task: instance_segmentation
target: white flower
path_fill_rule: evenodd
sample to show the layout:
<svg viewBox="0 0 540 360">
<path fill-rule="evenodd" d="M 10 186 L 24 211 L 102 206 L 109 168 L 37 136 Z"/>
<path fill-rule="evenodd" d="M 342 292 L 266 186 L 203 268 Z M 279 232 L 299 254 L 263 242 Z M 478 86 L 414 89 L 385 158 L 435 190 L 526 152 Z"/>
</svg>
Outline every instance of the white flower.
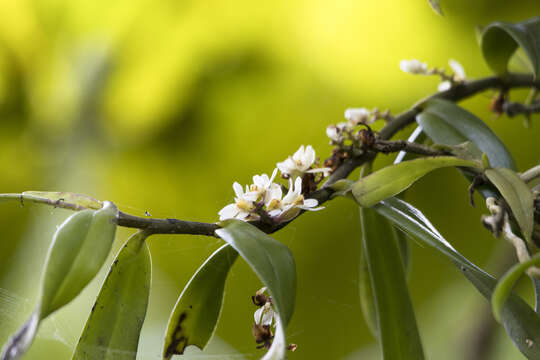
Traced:
<svg viewBox="0 0 540 360">
<path fill-rule="evenodd" d="M 329 138 L 333 141 L 338 143 L 341 142 L 342 138 L 342 131 L 339 129 L 334 125 L 331 125 L 326 128 L 326 133 Z"/>
<path fill-rule="evenodd" d="M 231 219 L 235 218 L 241 220 L 255 220 L 260 217 L 252 212 L 255 210 L 255 205 L 254 203 L 257 199 L 259 195 L 257 192 L 251 191 L 250 192 L 246 185 L 246 192 L 244 192 L 241 185 L 237 182 L 233 183 L 233 188 L 236 195 L 235 199 L 235 203 L 229 204 L 219 211 L 220 221 L 222 220 Z"/>
<path fill-rule="evenodd" d="M 410 60 L 404 60 L 400 61 L 400 69 L 404 72 L 410 73 L 413 74 L 422 74 L 426 75 L 428 72 L 428 68 L 427 64 L 418 60 L 414 59 Z"/>
<path fill-rule="evenodd" d="M 454 80 L 457 81 L 463 81 L 466 79 L 466 75 L 463 66 L 457 61 L 453 59 L 449 59 L 449 65 L 452 70 L 453 70 L 454 74 Z"/>
<path fill-rule="evenodd" d="M 270 178 L 269 178 L 267 174 L 257 175 L 253 175 L 253 184 L 249 188 L 251 192 L 255 192 L 258 194 L 257 198 L 261 197 L 265 204 L 274 196 L 279 193 L 279 198 L 281 198 L 281 186 L 273 182 L 274 179 L 277 173 L 278 168 L 275 168 Z"/>
<path fill-rule="evenodd" d="M 255 311 L 254 316 L 255 323 L 259 325 L 271 325 L 274 318 L 275 313 L 272 307 L 270 302 L 266 302 L 265 304 Z"/>
<path fill-rule="evenodd" d="M 452 81 L 450 80 L 446 80 L 441 82 L 438 86 L 438 91 L 445 91 L 451 88 L 455 82 L 462 82 L 466 80 L 466 75 L 463 66 L 457 61 L 453 59 L 449 59 L 449 65 L 453 72 Z"/>
<path fill-rule="evenodd" d="M 447 80 L 440 82 L 437 88 L 439 92 L 445 91 L 451 88 L 452 86 L 452 85 L 451 81 Z"/>
<path fill-rule="evenodd" d="M 347 120 L 353 125 L 357 125 L 360 123 L 366 122 L 370 115 L 370 111 L 365 108 L 348 108 L 347 110 L 346 108 L 344 115 Z"/>
<path fill-rule="evenodd" d="M 299 149 L 294 153 L 292 157 L 290 155 L 285 161 L 277 163 L 276 167 L 278 167 L 282 174 L 288 174 L 290 177 L 295 178 L 301 176 L 305 173 L 309 173 L 324 172 L 325 174 L 332 169 L 327 168 L 309 169 L 313 164 L 315 160 L 315 152 L 311 145 L 306 146 L 305 148 L 302 144 Z"/>
<path fill-rule="evenodd" d="M 346 129 L 350 128 L 350 124 L 347 122 L 341 122 L 337 124 L 336 125 L 337 129 L 340 131 L 342 131 Z"/>
<path fill-rule="evenodd" d="M 315 211 L 322 210 L 324 207 L 315 207 L 318 205 L 318 201 L 315 199 L 305 199 L 301 192 L 302 192 L 302 177 L 297 177 L 293 185 L 292 179 L 289 179 L 289 191 L 281 201 L 281 213 L 279 217 L 281 221 L 286 221 L 290 220 L 296 216 L 302 210 Z"/>
</svg>

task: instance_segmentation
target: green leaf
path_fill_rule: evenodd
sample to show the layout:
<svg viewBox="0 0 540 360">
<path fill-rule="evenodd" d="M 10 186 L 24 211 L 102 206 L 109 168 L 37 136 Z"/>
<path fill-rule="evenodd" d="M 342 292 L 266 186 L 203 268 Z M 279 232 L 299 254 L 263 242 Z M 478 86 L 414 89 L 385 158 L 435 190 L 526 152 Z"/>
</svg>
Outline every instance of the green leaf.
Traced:
<svg viewBox="0 0 540 360">
<path fill-rule="evenodd" d="M 459 166 L 476 168 L 480 168 L 480 164 L 476 162 L 447 156 L 442 156 L 438 157 L 426 157 L 388 166 L 377 171 L 357 181 L 352 188 L 352 192 L 358 204 L 364 207 L 370 207 L 380 201 L 400 193 L 409 187 L 416 181 L 428 173 L 434 170 L 445 167 L 454 166 Z"/>
<path fill-rule="evenodd" d="M 148 303 L 151 280 L 151 260 L 149 250 L 145 240 L 149 234 L 143 231 L 138 231 L 124 245 L 116 257 L 103 284 L 73 355 L 72 359 L 79 360 L 123 360 L 136 359 L 137 350 L 140 333 L 146 314 Z"/>
<path fill-rule="evenodd" d="M 535 277 L 530 277 L 533 285 L 535 297 L 535 312 L 538 313 L 540 312 L 540 279 L 539 279 Z"/>
<path fill-rule="evenodd" d="M 366 259 L 368 266 L 375 305 L 378 333 L 384 359 L 423 359 L 424 357 L 413 308 L 408 291 L 405 273 L 400 249 L 391 226 L 386 219 L 371 209 L 365 208 L 360 208 L 363 238 L 363 245 L 366 252 Z"/>
<path fill-rule="evenodd" d="M 176 354 L 183 354 L 185 348 L 190 345 L 194 345 L 202 350 L 207 344 L 215 330 L 221 310 L 223 301 L 225 284 L 229 271 L 239 254 L 232 247 L 227 244 L 215 251 L 200 267 L 190 280 L 182 292 L 169 319 L 163 350 L 163 359 L 169 359 Z"/>
<path fill-rule="evenodd" d="M 440 0 L 428 0 L 429 3 L 431 7 L 438 15 L 443 16 L 443 12 L 440 5 Z"/>
<path fill-rule="evenodd" d="M 449 101 L 441 99 L 432 99 L 426 103 L 424 109 L 416 118 L 419 125 L 422 126 L 424 132 L 436 143 L 447 145 L 454 146 L 470 141 L 479 149 L 479 152 L 486 154 L 492 167 L 504 167 L 516 170 L 515 162 L 503 143 L 491 129 L 481 120 L 473 114 Z"/>
<path fill-rule="evenodd" d="M 65 208 L 73 210 L 78 210 L 91 209 L 98 210 L 102 208 L 102 202 L 94 199 L 86 195 L 66 192 L 51 192 L 31 191 L 27 191 L 20 194 L 18 193 L 0 194 L 0 200 L 18 200 L 23 206 L 25 201 L 40 203 L 56 207 Z"/>
<path fill-rule="evenodd" d="M 519 225 L 522 233 L 526 240 L 530 243 L 534 225 L 534 199 L 531 191 L 525 183 L 514 171 L 504 168 L 486 169 L 485 174 L 490 181 L 499 191 L 511 209 L 515 219 Z"/>
<path fill-rule="evenodd" d="M 267 288 L 272 298 L 275 309 L 278 315 L 275 337 L 272 346 L 263 359 L 284 359 L 286 350 L 285 329 L 291 318 L 294 310 L 296 295 L 296 268 L 293 256 L 289 249 L 283 244 L 275 240 L 249 223 L 237 220 L 228 220 L 223 223 L 224 227 L 216 230 L 216 234 L 234 248 L 250 266 Z"/>
<path fill-rule="evenodd" d="M 540 264 L 540 254 L 537 255 L 526 261 L 517 264 L 507 271 L 499 281 L 493 292 L 491 299 L 493 313 L 496 320 L 500 322 L 501 320 L 501 313 L 504 305 L 512 291 L 513 288 L 518 279 L 531 267 Z"/>
<path fill-rule="evenodd" d="M 30 345 L 39 326 L 39 322 L 56 310 L 73 300 L 95 276 L 105 261 L 110 250 L 115 237 L 116 227 L 114 220 L 117 216 L 118 210 L 115 205 L 109 202 L 105 202 L 102 209 L 96 211 L 92 210 L 84 210 L 70 216 L 58 229 L 53 238 L 46 261 L 43 274 L 40 294 L 36 308 L 30 318 L 15 335 L 11 337 L 4 349 L 0 359 L 16 359 L 25 352 Z"/>
<path fill-rule="evenodd" d="M 482 35 L 482 41 L 481 45 L 484 58 L 491 69 L 497 74 L 505 74 L 507 71 L 508 62 L 517 49 L 521 47 L 532 64 L 534 76 L 540 75 L 540 17 L 535 17 L 528 20 L 515 24 L 500 22 L 495 22 L 487 26 Z"/>
<path fill-rule="evenodd" d="M 366 258 L 365 250 L 362 244 L 362 250 L 360 255 L 359 270 L 359 292 L 361 309 L 366 323 L 372 335 L 376 338 L 378 338 L 377 316 L 373 292 L 368 264 Z"/>
<path fill-rule="evenodd" d="M 472 263 L 453 248 L 442 236 L 422 213 L 411 205 L 396 198 L 390 198 L 374 206 L 374 210 L 388 219 L 401 229 L 421 242 L 433 248 L 451 260 L 486 299 L 490 300 L 497 281 L 491 276 Z M 518 296 L 512 293 L 505 304 L 501 314 L 501 319 L 506 331 L 518 349 L 529 359 L 540 359 L 540 317 Z"/>
</svg>

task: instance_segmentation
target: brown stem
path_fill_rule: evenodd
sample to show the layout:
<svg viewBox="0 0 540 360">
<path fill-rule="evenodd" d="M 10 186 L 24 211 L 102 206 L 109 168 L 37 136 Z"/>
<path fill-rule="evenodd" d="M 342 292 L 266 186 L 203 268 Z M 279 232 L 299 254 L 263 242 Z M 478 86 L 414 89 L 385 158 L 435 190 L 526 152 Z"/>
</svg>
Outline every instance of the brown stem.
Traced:
<svg viewBox="0 0 540 360">
<path fill-rule="evenodd" d="M 391 141 L 383 140 L 377 140 L 372 146 L 371 148 L 376 151 L 385 154 L 402 151 L 423 155 L 430 156 L 434 156 L 449 155 L 449 153 L 445 151 L 434 149 L 428 146 L 421 144 L 414 143 L 404 140 Z"/>
</svg>

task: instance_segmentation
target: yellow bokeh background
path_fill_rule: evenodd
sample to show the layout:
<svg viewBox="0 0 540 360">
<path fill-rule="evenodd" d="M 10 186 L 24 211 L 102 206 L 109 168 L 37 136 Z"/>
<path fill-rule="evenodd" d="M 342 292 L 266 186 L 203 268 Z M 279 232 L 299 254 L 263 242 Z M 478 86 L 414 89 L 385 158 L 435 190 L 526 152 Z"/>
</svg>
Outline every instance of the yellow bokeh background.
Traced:
<svg viewBox="0 0 540 360">
<path fill-rule="evenodd" d="M 302 144 L 312 144 L 322 160 L 331 153 L 324 127 L 342 121 L 346 107 L 389 108 L 394 115 L 437 89 L 438 79 L 401 73 L 398 61 L 417 57 L 432 66 L 445 67 L 451 57 L 461 62 L 470 78 L 490 75 L 476 41 L 475 26 L 497 21 L 519 21 L 539 14 L 538 0 L 442 0 L 445 17 L 436 16 L 425 0 L 250 1 L 142 0 L 124 1 L 0 0 L 0 193 L 47 190 L 73 191 L 116 202 L 123 211 L 142 216 L 147 210 L 152 216 L 214 222 L 220 209 L 233 199 L 232 182 L 248 183 L 254 174 L 268 173 Z M 378 359 L 378 349 L 361 316 L 358 292 L 358 269 L 360 230 L 357 207 L 347 200 L 334 200 L 321 212 L 306 214 L 273 236 L 289 246 L 296 257 L 298 278 L 297 307 L 288 331 L 289 341 L 298 344 L 298 350 L 290 355 L 291 359 Z M 464 359 L 481 317 L 490 319 L 488 304 L 443 257 L 412 242 L 413 267 L 410 277 L 411 292 L 428 359 Z M 0 338 L 2 345 L 31 312 L 36 300 L 41 270 L 52 235 L 68 211 L 6 202 L 0 204 Z M 466 182 L 455 170 L 440 170 L 415 184 L 406 198 L 421 209 L 456 247 L 478 265 L 492 266 L 495 241 L 478 221 L 485 210 L 479 198 L 475 209 L 468 205 Z M 138 359 L 158 359 L 168 315 L 192 272 L 222 243 L 212 238 L 162 235 L 149 238 L 153 265 L 153 284 L 148 314 L 141 337 Z M 251 337 L 253 306 L 249 297 L 262 285 L 246 264 L 238 260 L 228 279 L 224 310 L 217 331 L 206 352 L 190 349 L 188 359 L 256 359 L 262 355 Z M 26 359 L 69 359 L 107 270 L 107 265 L 75 301 L 46 320 Z M 491 126 L 515 156 L 520 171 L 540 162 L 538 117 L 527 130 L 518 118 L 495 117 L 487 110 L 491 92 L 462 103 Z M 500 328 L 493 344 L 485 349 L 486 359 L 522 359 Z M 115 252 L 133 230 L 122 229 L 117 236 Z M 378 164 L 389 163 L 393 156 L 384 156 Z M 511 251 L 502 244 L 498 251 Z M 407 136 L 412 127 L 398 135 Z M 526 95 L 516 92 L 515 99 Z"/>
</svg>

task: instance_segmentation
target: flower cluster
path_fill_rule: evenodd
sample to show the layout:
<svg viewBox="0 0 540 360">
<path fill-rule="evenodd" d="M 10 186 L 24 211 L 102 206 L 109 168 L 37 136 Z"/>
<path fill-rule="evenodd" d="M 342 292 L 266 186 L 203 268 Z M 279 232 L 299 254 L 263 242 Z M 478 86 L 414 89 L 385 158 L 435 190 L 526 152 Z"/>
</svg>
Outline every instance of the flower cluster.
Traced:
<svg viewBox="0 0 540 360">
<path fill-rule="evenodd" d="M 370 111 L 365 108 L 348 108 L 344 115 L 347 120 L 346 122 L 341 122 L 335 125 L 327 126 L 326 133 L 330 140 L 332 145 L 336 145 L 341 148 L 348 147 L 354 148 L 355 147 L 359 148 L 362 146 L 363 140 L 361 133 L 359 130 L 359 125 L 367 125 L 372 123 L 378 119 L 389 119 L 390 117 L 388 110 L 382 113 L 377 109 Z"/>
<path fill-rule="evenodd" d="M 462 65 L 457 61 L 453 59 L 449 59 L 449 65 L 453 72 L 453 74 L 450 79 L 445 80 L 441 82 L 438 86 L 438 91 L 444 91 L 449 89 L 455 84 L 464 82 L 466 80 L 466 76 L 465 71 Z"/>
<path fill-rule="evenodd" d="M 258 346 L 256 347 L 269 349 L 271 346 L 273 341 L 275 328 L 277 323 L 277 315 L 274 310 L 273 305 L 272 298 L 266 295 L 266 286 L 257 291 L 255 295 L 251 297 L 253 302 L 258 308 L 254 314 L 254 324 L 252 329 L 252 333 Z M 298 345 L 294 344 L 288 344 L 287 349 L 291 351 L 295 351 Z"/>
<path fill-rule="evenodd" d="M 299 149 L 291 156 L 290 156 L 284 161 L 276 164 L 277 167 L 285 177 L 294 179 L 298 177 L 302 177 L 306 173 L 316 173 L 321 172 L 327 174 L 330 169 L 324 168 L 312 168 L 316 158 L 315 152 L 311 145 L 306 146 L 305 148 L 302 144 Z"/>
<path fill-rule="evenodd" d="M 466 79 L 466 75 L 463 66 L 457 61 L 453 59 L 449 59 L 449 65 L 452 71 L 450 75 L 446 74 L 444 70 L 435 68 L 429 69 L 427 64 L 415 59 L 410 60 L 402 60 L 400 63 L 400 69 L 405 72 L 413 74 L 428 75 L 437 75 L 441 77 L 441 81 L 438 86 L 438 91 L 444 91 L 449 89 L 456 84 L 463 83 Z"/>
<path fill-rule="evenodd" d="M 301 210 L 317 211 L 323 208 L 317 206 L 319 202 L 315 199 L 305 199 L 303 181 L 313 181 L 315 173 L 323 173 L 324 177 L 331 170 L 327 168 L 313 168 L 316 159 L 315 152 L 311 146 L 306 147 L 302 145 L 294 155 L 279 163 L 269 178 L 267 174 L 253 176 L 253 184 L 245 186 L 245 190 L 237 181 L 232 185 L 236 196 L 234 202 L 224 207 L 219 213 L 220 220 L 235 219 L 247 221 L 258 220 L 262 217 L 269 218 L 275 222 L 282 222 L 291 220 L 299 214 Z M 289 180 L 288 192 L 283 196 L 282 186 L 274 182 L 278 168 L 284 177 Z"/>
</svg>

